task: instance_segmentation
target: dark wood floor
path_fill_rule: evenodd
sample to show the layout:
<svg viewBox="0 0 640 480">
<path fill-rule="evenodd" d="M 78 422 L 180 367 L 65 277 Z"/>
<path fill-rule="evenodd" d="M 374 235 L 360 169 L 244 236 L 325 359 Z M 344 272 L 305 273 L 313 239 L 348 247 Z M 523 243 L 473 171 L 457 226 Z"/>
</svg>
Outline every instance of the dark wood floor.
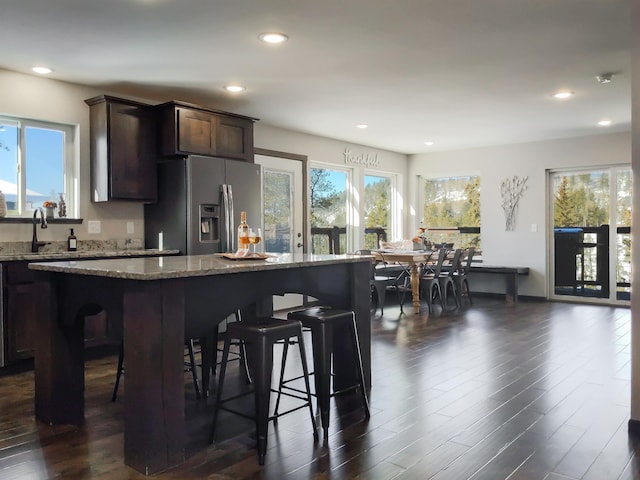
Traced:
<svg viewBox="0 0 640 480">
<path fill-rule="evenodd" d="M 156 478 L 211 479 L 325 479 L 482 479 L 613 480 L 640 479 L 640 442 L 627 434 L 630 405 L 630 309 L 546 302 L 523 302 L 514 306 L 495 299 L 477 299 L 473 306 L 445 315 L 400 316 L 398 307 L 389 307 L 372 319 L 373 388 L 371 392 L 372 419 L 364 423 L 355 394 L 333 403 L 329 437 L 314 445 L 307 411 L 283 417 L 276 428 L 270 427 L 269 447 L 265 467 L 258 466 L 250 422 L 224 415 L 215 448 L 206 444 L 212 400 L 196 402 L 189 376 L 185 376 L 188 437 L 188 462 Z M 33 420 L 33 374 L 29 371 L 0 377 L 0 479 L 138 479 L 144 476 L 123 465 L 122 402 L 109 402 L 115 373 L 115 356 L 88 361 L 86 388 L 86 424 L 83 428 L 47 427 Z M 241 385 L 237 375 L 229 384 Z"/>
</svg>

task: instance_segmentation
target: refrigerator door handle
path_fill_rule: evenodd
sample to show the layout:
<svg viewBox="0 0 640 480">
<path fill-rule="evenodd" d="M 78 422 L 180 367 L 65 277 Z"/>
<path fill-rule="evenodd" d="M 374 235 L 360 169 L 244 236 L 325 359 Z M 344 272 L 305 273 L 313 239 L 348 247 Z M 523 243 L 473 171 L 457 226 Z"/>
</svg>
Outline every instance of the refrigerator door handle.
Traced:
<svg viewBox="0 0 640 480">
<path fill-rule="evenodd" d="M 223 247 L 225 252 L 229 252 L 232 251 L 230 244 L 230 230 L 229 203 L 229 199 L 228 195 L 227 186 L 223 184 L 221 187 L 222 207 L 224 218 L 224 243 Z"/>
<path fill-rule="evenodd" d="M 226 185 L 228 192 L 228 202 L 229 216 L 228 214 L 229 223 L 228 238 L 230 238 L 230 250 L 231 252 L 235 251 L 235 242 L 234 207 L 232 185 Z"/>
</svg>

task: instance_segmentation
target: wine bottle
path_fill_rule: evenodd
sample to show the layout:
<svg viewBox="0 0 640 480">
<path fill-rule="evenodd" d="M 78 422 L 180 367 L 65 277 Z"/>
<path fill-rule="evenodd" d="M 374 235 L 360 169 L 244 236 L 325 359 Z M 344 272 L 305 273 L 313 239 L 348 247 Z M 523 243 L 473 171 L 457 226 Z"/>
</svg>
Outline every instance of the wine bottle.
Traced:
<svg viewBox="0 0 640 480">
<path fill-rule="evenodd" d="M 70 234 L 68 237 L 67 241 L 68 251 L 76 251 L 77 249 L 77 239 L 75 235 L 74 234 L 74 230 L 72 227 L 70 230 Z"/>
<path fill-rule="evenodd" d="M 244 256 L 248 255 L 249 251 L 249 227 L 246 221 L 246 212 L 242 210 L 241 215 L 241 221 L 238 227 L 238 249 L 236 255 L 239 256 Z"/>
</svg>

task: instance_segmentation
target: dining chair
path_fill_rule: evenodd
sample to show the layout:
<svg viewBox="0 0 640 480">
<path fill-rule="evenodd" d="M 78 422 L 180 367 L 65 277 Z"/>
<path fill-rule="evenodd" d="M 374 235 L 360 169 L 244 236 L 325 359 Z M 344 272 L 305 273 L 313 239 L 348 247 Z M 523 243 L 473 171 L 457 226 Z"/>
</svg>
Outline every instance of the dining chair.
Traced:
<svg viewBox="0 0 640 480">
<path fill-rule="evenodd" d="M 443 311 L 445 310 L 445 306 L 439 280 L 447 253 L 447 249 L 439 249 L 437 261 L 433 269 L 420 276 L 420 297 L 426 299 L 429 313 L 432 313 L 432 305 L 437 295 Z"/>
<path fill-rule="evenodd" d="M 406 268 L 400 265 L 390 265 L 384 258 L 384 254 L 379 252 L 378 253 L 382 260 L 372 262 L 372 266 L 370 283 L 372 290 L 372 297 L 376 298 L 372 302 L 372 309 L 375 313 L 379 305 L 381 311 L 381 315 L 384 315 L 384 307 L 387 289 L 394 290 L 398 296 L 401 312 L 403 314 L 403 306 L 405 299 L 406 293 L 411 291 L 410 287 L 408 283 L 410 276 Z M 354 253 L 368 255 L 372 254 L 371 250 L 360 250 Z"/>
<path fill-rule="evenodd" d="M 457 288 L 459 301 L 460 305 L 462 305 L 462 300 L 465 295 L 469 300 L 469 304 L 472 304 L 472 298 L 468 278 L 470 272 L 471 264 L 475 251 L 475 247 L 469 247 L 466 251 L 466 257 L 463 264 L 463 260 L 461 257 L 461 263 L 462 267 L 454 274 L 454 279 Z"/>
<path fill-rule="evenodd" d="M 438 277 L 441 293 L 443 297 L 443 303 L 445 307 L 448 305 L 449 293 L 450 292 L 454 299 L 456 307 L 458 309 L 461 305 L 457 285 L 454 277 L 460 266 L 460 260 L 462 253 L 462 249 L 456 249 L 449 263 L 448 263 L 446 271 L 441 271 L 440 276 Z"/>
</svg>

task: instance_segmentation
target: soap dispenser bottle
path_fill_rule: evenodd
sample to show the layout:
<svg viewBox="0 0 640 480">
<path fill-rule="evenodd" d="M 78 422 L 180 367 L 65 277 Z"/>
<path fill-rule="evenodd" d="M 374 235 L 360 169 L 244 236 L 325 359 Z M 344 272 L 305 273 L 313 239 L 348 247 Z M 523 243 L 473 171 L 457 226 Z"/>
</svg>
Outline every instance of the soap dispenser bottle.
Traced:
<svg viewBox="0 0 640 480">
<path fill-rule="evenodd" d="M 74 234 L 74 230 L 75 229 L 71 228 L 70 233 L 68 237 L 67 242 L 68 251 L 76 251 L 77 249 L 77 239 L 75 235 Z"/>
</svg>

